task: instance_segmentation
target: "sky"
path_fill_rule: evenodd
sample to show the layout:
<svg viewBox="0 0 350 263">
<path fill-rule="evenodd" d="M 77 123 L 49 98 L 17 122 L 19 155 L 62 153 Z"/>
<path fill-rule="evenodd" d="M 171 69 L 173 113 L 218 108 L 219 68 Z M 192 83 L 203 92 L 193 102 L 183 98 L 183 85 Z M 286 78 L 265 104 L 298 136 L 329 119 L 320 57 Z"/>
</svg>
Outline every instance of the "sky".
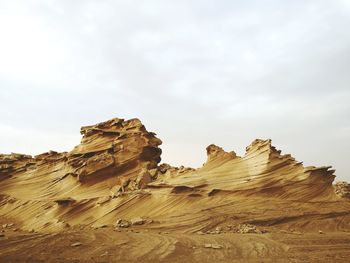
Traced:
<svg viewBox="0 0 350 263">
<path fill-rule="evenodd" d="M 331 165 L 336 169 L 337 180 L 350 180 L 349 156 L 350 150 L 350 0 L 301 0 L 289 1 L 271 0 L 259 1 L 215 0 L 152 0 L 146 1 L 94 0 L 0 0 L 0 153 L 18 152 L 36 155 L 49 150 L 68 151 L 81 142 L 80 127 L 104 121 L 116 117 L 128 119 L 137 117 L 163 141 L 162 161 L 175 165 L 200 167 L 206 159 L 206 147 L 213 142 L 228 151 L 234 150 L 239 155 L 244 155 L 245 149 L 255 138 L 272 139 L 273 145 L 308 165 Z"/>
</svg>

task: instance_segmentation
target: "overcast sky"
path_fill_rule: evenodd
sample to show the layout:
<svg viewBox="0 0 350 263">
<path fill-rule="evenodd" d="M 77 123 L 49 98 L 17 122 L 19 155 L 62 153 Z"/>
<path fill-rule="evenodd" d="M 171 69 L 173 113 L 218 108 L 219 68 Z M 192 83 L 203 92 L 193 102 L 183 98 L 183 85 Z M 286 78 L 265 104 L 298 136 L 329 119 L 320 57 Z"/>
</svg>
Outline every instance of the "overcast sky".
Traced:
<svg viewBox="0 0 350 263">
<path fill-rule="evenodd" d="M 243 1 L 229 0 L 118 1 L 60 0 L 0 0 L 0 153 L 18 152 L 36 154 L 49 150 L 68 151 L 80 142 L 79 126 L 92 124 L 116 117 L 141 119 L 148 130 L 156 132 L 163 141 L 163 161 L 174 165 L 199 166 L 206 160 L 205 146 L 214 143 L 243 156 L 246 147 L 255 138 L 271 138 L 276 147 L 308 165 L 333 165 L 337 172 L 337 180 L 350 180 L 350 0 Z"/>
</svg>

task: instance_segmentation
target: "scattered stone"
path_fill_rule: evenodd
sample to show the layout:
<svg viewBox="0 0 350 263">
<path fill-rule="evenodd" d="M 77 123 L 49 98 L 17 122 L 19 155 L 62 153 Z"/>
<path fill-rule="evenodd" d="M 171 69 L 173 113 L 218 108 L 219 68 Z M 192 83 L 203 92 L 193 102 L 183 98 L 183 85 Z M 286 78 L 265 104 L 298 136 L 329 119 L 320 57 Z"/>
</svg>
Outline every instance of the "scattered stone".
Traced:
<svg viewBox="0 0 350 263">
<path fill-rule="evenodd" d="M 216 227 L 215 232 L 216 234 L 220 234 L 222 231 L 222 227 L 218 227 L 220 226 Z"/>
<path fill-rule="evenodd" d="M 145 220 L 144 219 L 140 217 L 135 217 L 137 218 L 134 218 L 130 220 L 132 226 L 133 225 L 140 225 L 144 224 Z"/>
<path fill-rule="evenodd" d="M 261 230 L 257 229 L 257 227 L 253 225 L 249 224 L 238 224 L 238 225 L 231 228 L 232 231 L 236 233 L 246 234 L 249 233 L 254 233 L 259 234 L 264 233 Z"/>
<path fill-rule="evenodd" d="M 223 248 L 223 246 L 218 244 L 212 244 L 212 248 L 215 249 L 219 249 Z"/>
<path fill-rule="evenodd" d="M 197 234 L 201 235 L 205 235 L 206 234 L 202 231 L 198 231 Z"/>
<path fill-rule="evenodd" d="M 350 184 L 344 181 L 339 182 L 335 183 L 334 188 L 335 188 L 335 192 L 339 197 L 346 198 L 350 198 Z"/>
<path fill-rule="evenodd" d="M 131 224 L 127 221 L 122 219 L 118 219 L 115 224 L 114 226 L 116 227 L 123 228 L 128 228 L 130 225 Z"/>
<path fill-rule="evenodd" d="M 6 235 L 4 233 L 0 233 L 0 237 L 4 237 Z"/>
<path fill-rule="evenodd" d="M 319 230 L 319 232 L 318 230 L 319 234 L 323 234 L 323 231 Z"/>
<path fill-rule="evenodd" d="M 145 222 L 145 223 L 150 224 L 152 224 L 154 221 L 151 219 L 147 219 Z"/>
<path fill-rule="evenodd" d="M 212 244 L 208 243 L 203 246 L 206 248 L 220 249 L 224 247 L 223 246 L 218 244 Z"/>
<path fill-rule="evenodd" d="M 71 243 L 71 247 L 75 247 L 80 246 L 83 244 L 80 242 L 76 242 L 72 244 Z"/>
</svg>

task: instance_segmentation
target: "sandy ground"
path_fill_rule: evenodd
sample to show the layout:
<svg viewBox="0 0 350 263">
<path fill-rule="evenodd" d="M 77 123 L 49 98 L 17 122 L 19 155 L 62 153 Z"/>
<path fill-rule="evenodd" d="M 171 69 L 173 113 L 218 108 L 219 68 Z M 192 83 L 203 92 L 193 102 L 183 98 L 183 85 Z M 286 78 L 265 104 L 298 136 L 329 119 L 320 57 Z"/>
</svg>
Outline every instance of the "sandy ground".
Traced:
<svg viewBox="0 0 350 263">
<path fill-rule="evenodd" d="M 2 224 L 10 224 L 1 232 L 0 243 L 0 262 L 88 262 L 347 262 L 350 255 L 350 232 L 343 231 L 339 232 L 306 233 L 274 230 L 270 232 L 260 234 L 250 233 L 246 234 L 232 233 L 209 234 L 201 233 L 185 234 L 174 231 L 161 231 L 148 229 L 144 226 L 134 226 L 128 229 L 122 229 L 116 230 L 111 226 L 95 229 L 88 227 L 76 227 L 56 233 L 29 233 L 16 229 L 16 225 L 3 219 Z"/>
</svg>

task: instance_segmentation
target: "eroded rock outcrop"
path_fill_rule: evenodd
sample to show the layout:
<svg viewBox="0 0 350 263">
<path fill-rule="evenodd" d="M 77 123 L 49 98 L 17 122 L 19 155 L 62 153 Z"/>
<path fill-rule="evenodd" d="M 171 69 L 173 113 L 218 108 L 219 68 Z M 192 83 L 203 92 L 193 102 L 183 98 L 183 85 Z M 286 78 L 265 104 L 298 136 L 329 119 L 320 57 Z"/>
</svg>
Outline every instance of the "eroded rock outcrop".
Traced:
<svg viewBox="0 0 350 263">
<path fill-rule="evenodd" d="M 301 162 L 297 162 L 290 154 L 283 155 L 273 146 L 270 139 L 266 140 L 256 139 L 246 149 L 246 154 L 242 157 L 238 156 L 233 152 L 225 152 L 222 148 L 212 144 L 207 147 L 207 161 L 202 168 L 193 171 L 189 171 L 182 177 L 167 177 L 164 183 L 177 187 L 182 186 L 193 189 L 199 188 L 204 192 L 211 196 L 223 191 L 227 191 L 241 195 L 247 195 L 277 197 L 281 198 L 309 200 L 314 199 L 326 199 L 331 200 L 337 198 L 332 187 L 332 183 L 335 177 L 334 172 L 330 166 L 320 167 L 304 167 Z"/>
<path fill-rule="evenodd" d="M 111 120 L 94 125 L 82 127 L 80 132 L 83 136 L 81 143 L 70 152 L 60 153 L 52 151 L 38 155 L 33 158 L 32 156 L 20 154 L 0 155 L 0 176 L 5 177 L 10 177 L 15 174 L 31 171 L 34 175 L 45 167 L 47 174 L 54 172 L 53 168 L 59 162 L 61 166 L 60 172 L 63 179 L 66 175 L 76 177 L 79 182 L 97 182 L 109 177 L 121 175 L 128 171 L 128 179 L 137 179 L 141 173 L 145 170 L 156 168 L 161 159 L 161 150 L 157 147 L 162 143 L 160 139 L 156 138 L 154 133 L 149 133 L 138 119 L 133 119 L 126 121 L 116 118 Z M 120 176 L 117 181 L 122 181 L 124 177 Z"/>
<path fill-rule="evenodd" d="M 233 151 L 229 152 L 231 153 L 226 152 L 220 147 L 213 144 L 211 144 L 206 148 L 207 154 L 207 163 L 217 160 L 223 161 L 230 160 L 236 158 L 236 153 Z"/>
<path fill-rule="evenodd" d="M 339 196 L 343 198 L 350 198 L 350 184 L 344 181 L 339 182 L 335 183 L 334 188 L 335 186 L 335 193 Z"/>
<path fill-rule="evenodd" d="M 28 229 L 56 231 L 69 225 L 86 224 L 95 227 L 114 224 L 117 218 L 125 218 L 125 222 L 120 220 L 121 226 L 133 218 L 155 218 L 160 222 L 168 222 L 168 227 L 173 226 L 193 224 L 193 232 L 210 225 L 209 221 L 218 216 L 218 221 L 225 212 L 229 215 L 235 214 L 241 203 L 246 202 L 244 209 L 249 209 L 248 215 L 260 205 L 264 205 L 265 201 L 274 202 L 278 211 L 297 203 L 315 203 L 325 201 L 328 205 L 342 200 L 345 205 L 329 210 L 334 217 L 347 215 L 348 199 L 339 197 L 349 197 L 349 184 L 340 182 L 333 187 L 334 173 L 330 166 L 320 167 L 305 167 L 290 155 L 284 155 L 272 145 L 271 140 L 254 140 L 246 149 L 245 156 L 238 156 L 233 152 L 226 152 L 220 147 L 212 144 L 207 147 L 207 160 L 203 167 L 196 169 L 182 166 L 174 167 L 168 164 L 159 165 L 161 152 L 159 146 L 162 142 L 137 119 L 125 120 L 116 118 L 105 122 L 81 128 L 82 140 L 72 151 L 60 153 L 51 151 L 33 157 L 20 154 L 0 155 L 0 214 L 18 220 Z M 274 219 L 261 218 L 258 222 L 275 222 Z M 247 215 L 246 222 L 250 222 L 252 218 Z M 259 204 L 249 201 L 259 199 Z M 271 212 L 271 217 L 276 216 L 276 212 Z M 334 225 L 338 227 L 336 219 Z"/>
<path fill-rule="evenodd" d="M 35 164 L 35 160 L 29 155 L 19 154 L 14 153 L 10 154 L 0 154 L 0 180 L 5 178 L 10 177 L 15 174 L 18 173 L 24 172 Z"/>
<path fill-rule="evenodd" d="M 155 133 L 149 133 L 138 119 L 134 119 L 127 121 L 120 119 L 113 119 L 109 121 L 100 123 L 96 125 L 83 127 L 81 129 L 81 133 L 83 137 L 81 144 L 77 146 L 69 153 L 67 162 L 72 167 L 73 173 L 77 175 L 78 180 L 82 182 L 89 180 L 99 180 L 99 177 L 113 176 L 121 172 L 128 170 L 133 170 L 134 174 L 131 179 L 136 178 L 143 169 L 151 169 L 155 168 L 160 160 L 161 151 L 158 147 L 162 141 L 155 137 Z"/>
</svg>

